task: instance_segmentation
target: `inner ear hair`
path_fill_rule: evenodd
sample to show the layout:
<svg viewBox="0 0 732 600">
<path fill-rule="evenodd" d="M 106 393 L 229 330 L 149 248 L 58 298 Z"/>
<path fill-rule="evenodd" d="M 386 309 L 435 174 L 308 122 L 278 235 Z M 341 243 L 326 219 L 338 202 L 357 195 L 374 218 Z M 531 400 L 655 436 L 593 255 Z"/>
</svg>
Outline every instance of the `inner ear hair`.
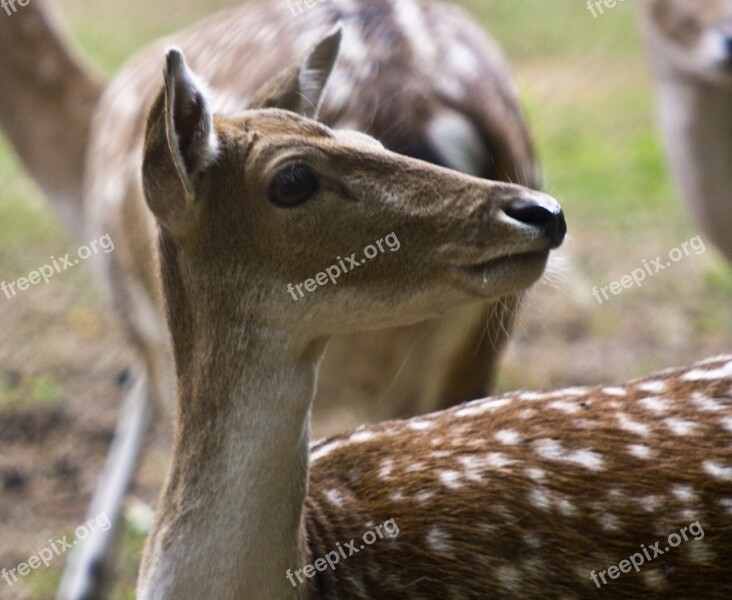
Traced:
<svg viewBox="0 0 732 600">
<path fill-rule="evenodd" d="M 217 141 L 213 128 L 213 120 L 209 105 L 208 94 L 205 84 L 199 80 L 187 66 L 182 50 L 176 48 L 170 48 L 166 56 L 165 88 L 166 92 L 166 119 L 168 144 L 186 190 L 189 194 L 193 194 L 193 179 L 216 159 L 218 147 Z"/>
</svg>

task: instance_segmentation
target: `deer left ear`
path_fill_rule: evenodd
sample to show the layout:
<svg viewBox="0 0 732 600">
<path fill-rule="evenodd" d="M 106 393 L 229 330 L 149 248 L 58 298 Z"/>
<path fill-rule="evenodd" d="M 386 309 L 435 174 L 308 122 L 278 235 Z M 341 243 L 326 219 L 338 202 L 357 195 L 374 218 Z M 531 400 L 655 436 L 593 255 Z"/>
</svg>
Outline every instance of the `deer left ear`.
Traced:
<svg viewBox="0 0 732 600">
<path fill-rule="evenodd" d="M 254 97 L 249 106 L 250 109 L 277 108 L 291 111 L 311 119 L 316 119 L 322 101 L 326 85 L 336 63 L 342 38 L 342 28 L 340 23 L 318 43 L 300 64 L 286 69 L 263 86 Z"/>
<path fill-rule="evenodd" d="M 165 83 L 165 114 L 167 139 L 171 154 L 187 193 L 193 195 L 195 177 L 216 159 L 218 142 L 213 129 L 213 119 L 205 87 L 187 66 L 182 50 L 172 47 L 166 54 Z"/>
<path fill-rule="evenodd" d="M 151 107 L 146 126 L 142 171 L 143 190 L 149 207 L 161 225 L 174 235 L 185 236 L 197 222 L 197 204 L 195 200 L 196 183 L 201 173 L 217 158 L 218 141 L 214 132 L 210 105 L 203 86 L 187 67 L 182 52 L 178 49 L 172 49 L 167 53 L 164 77 L 165 84 Z"/>
</svg>

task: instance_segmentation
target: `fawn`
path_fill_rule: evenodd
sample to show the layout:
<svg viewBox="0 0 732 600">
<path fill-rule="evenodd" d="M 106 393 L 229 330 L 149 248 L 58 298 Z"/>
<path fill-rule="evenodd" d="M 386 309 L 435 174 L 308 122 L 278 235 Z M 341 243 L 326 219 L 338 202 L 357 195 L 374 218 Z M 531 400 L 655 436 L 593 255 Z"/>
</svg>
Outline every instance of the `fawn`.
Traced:
<svg viewBox="0 0 732 600">
<path fill-rule="evenodd" d="M 319 4 L 295 16 L 284 2 L 259 2 L 224 10 L 170 39 L 190 52 L 193 66 L 205 74 L 214 91 L 215 111 L 233 115 L 247 107 L 271 75 L 299 61 L 304 51 L 340 20 L 347 35 L 319 117 L 328 126 L 362 131 L 379 139 L 388 149 L 490 180 L 501 180 L 538 188 L 540 183 L 532 145 L 507 63 L 496 43 L 458 7 L 427 0 L 346 0 Z M 0 126 L 60 217 L 84 240 L 110 235 L 116 250 L 103 258 L 100 274 L 139 360 L 122 406 L 114 443 L 87 515 L 106 514 L 115 522 L 156 406 L 161 414 L 174 405 L 173 372 L 161 304 L 154 240 L 156 223 L 144 203 L 140 171 L 145 117 L 157 90 L 160 54 L 169 40 L 158 41 L 139 53 L 108 83 L 91 70 L 61 33 L 45 0 L 34 0 L 0 23 Z M 512 293 L 493 301 L 461 306 L 430 321 L 371 331 L 341 332 L 332 340 L 321 366 L 318 404 L 330 399 L 368 408 L 375 416 L 410 416 L 485 395 L 492 384 L 498 357 L 510 331 L 518 297 Z M 95 592 L 106 571 L 100 567 L 109 551 L 113 529 L 81 544 L 69 564 L 60 595 L 63 600 L 77 600 Z M 391 233 L 383 230 L 371 242 Z"/>
<path fill-rule="evenodd" d="M 520 186 L 477 179 L 392 153 L 365 135 L 335 131 L 313 120 L 338 50 L 339 30 L 321 41 L 299 66 L 267 86 L 266 102 L 257 99 L 239 116 L 216 116 L 211 99 L 176 48 L 168 50 L 163 87 L 148 117 L 143 166 L 144 195 L 158 222 L 162 280 L 175 358 L 179 407 L 172 464 L 144 556 L 138 590 L 140 600 L 205 597 L 256 600 L 367 598 L 394 600 L 595 598 L 599 588 L 609 598 L 728 598 L 732 592 L 732 355 L 619 386 L 516 393 L 480 400 L 410 420 L 384 422 L 309 445 L 309 421 L 319 362 L 329 338 L 340 331 L 416 322 L 464 304 L 522 291 L 540 276 L 549 252 L 561 243 L 567 226 L 555 200 Z M 388 230 L 400 236 L 401 250 L 357 272 L 355 277 L 294 303 L 281 293 L 288 282 L 327 263 L 356 241 L 366 243 Z"/>
</svg>

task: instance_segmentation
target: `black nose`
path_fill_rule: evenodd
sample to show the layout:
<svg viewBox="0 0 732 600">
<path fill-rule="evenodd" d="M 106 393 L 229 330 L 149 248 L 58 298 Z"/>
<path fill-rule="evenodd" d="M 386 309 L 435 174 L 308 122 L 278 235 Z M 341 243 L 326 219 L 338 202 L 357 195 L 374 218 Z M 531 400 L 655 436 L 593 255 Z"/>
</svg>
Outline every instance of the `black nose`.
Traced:
<svg viewBox="0 0 732 600">
<path fill-rule="evenodd" d="M 560 246 L 566 235 L 567 231 L 567 227 L 563 211 L 559 209 L 555 211 L 549 209 L 539 204 L 530 202 L 511 205 L 505 209 L 505 213 L 510 217 L 520 222 L 540 229 L 550 240 L 554 248 Z"/>
</svg>

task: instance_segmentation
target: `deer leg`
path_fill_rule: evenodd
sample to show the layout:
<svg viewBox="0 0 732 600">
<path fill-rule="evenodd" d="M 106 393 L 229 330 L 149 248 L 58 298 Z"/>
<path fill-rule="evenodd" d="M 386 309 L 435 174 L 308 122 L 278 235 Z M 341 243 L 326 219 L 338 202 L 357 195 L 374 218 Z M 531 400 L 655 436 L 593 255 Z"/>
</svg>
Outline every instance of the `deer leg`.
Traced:
<svg viewBox="0 0 732 600">
<path fill-rule="evenodd" d="M 86 516 L 86 520 L 94 519 L 100 515 L 105 515 L 111 525 L 106 531 L 98 530 L 77 544 L 71 552 L 66 563 L 57 595 L 57 600 L 85 600 L 108 597 L 104 591 L 111 587 L 113 567 L 109 558 L 118 532 L 122 503 L 131 481 L 152 420 L 148 375 L 143 373 L 136 376 L 129 391 L 124 399 L 108 455 Z"/>
</svg>

